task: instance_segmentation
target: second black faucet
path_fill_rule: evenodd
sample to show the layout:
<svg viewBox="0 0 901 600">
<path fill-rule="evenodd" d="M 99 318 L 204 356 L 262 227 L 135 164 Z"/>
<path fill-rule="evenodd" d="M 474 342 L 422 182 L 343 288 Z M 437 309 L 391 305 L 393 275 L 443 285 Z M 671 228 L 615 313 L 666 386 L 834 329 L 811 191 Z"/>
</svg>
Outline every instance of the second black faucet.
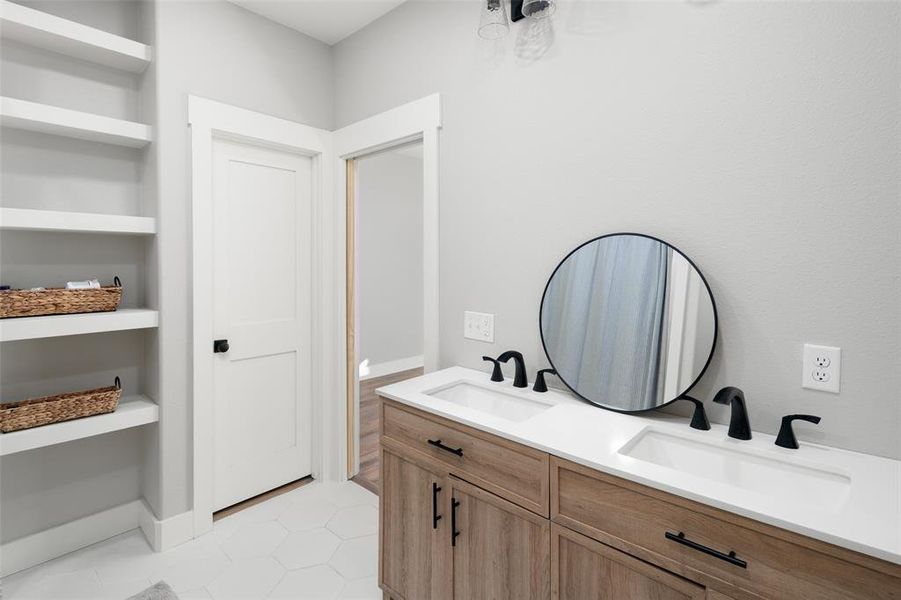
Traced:
<svg viewBox="0 0 901 600">
<path fill-rule="evenodd" d="M 733 387 L 724 387 L 715 396 L 713 401 L 720 404 L 731 405 L 731 417 L 728 432 L 728 436 L 735 439 L 748 440 L 752 439 L 752 433 L 745 404 L 745 400 L 743 392 L 739 388 Z"/>
<path fill-rule="evenodd" d="M 505 352 L 498 357 L 497 361 L 505 363 L 509 361 L 511 358 L 514 359 L 515 365 L 514 387 L 524 388 L 528 386 L 528 380 L 523 355 L 517 351 L 511 350 Z"/>
</svg>

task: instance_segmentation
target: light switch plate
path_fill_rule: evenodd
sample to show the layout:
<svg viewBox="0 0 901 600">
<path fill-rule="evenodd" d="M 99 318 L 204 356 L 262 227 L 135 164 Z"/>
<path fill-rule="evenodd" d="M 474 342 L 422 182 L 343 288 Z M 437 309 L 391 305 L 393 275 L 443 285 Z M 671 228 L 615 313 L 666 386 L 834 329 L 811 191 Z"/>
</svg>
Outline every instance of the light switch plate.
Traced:
<svg viewBox="0 0 901 600">
<path fill-rule="evenodd" d="M 490 343 L 494 343 L 494 314 L 464 311 L 464 338 Z"/>
<path fill-rule="evenodd" d="M 840 394 L 841 363 L 841 349 L 837 347 L 824 346 L 805 344 L 804 348 L 802 366 L 802 387 L 806 388 Z"/>
</svg>

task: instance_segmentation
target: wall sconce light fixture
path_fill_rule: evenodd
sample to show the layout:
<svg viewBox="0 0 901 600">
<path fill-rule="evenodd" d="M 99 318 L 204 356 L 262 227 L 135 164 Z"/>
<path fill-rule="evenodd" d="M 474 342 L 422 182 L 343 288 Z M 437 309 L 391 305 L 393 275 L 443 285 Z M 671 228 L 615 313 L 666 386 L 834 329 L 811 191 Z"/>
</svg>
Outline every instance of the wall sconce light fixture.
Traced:
<svg viewBox="0 0 901 600">
<path fill-rule="evenodd" d="M 506 0 L 482 0 L 482 13 L 478 33 L 481 38 L 495 40 L 504 37 L 510 31 L 505 6 Z M 556 10 L 557 0 L 511 0 L 511 10 L 510 21 L 515 22 L 527 18 L 538 20 L 551 16 Z"/>
<path fill-rule="evenodd" d="M 485 39 L 494 40 L 499 39 L 507 35 L 509 28 L 505 5 L 505 0 L 483 0 L 482 13 L 478 32 L 479 36 Z"/>
<path fill-rule="evenodd" d="M 519 2 L 520 5 L 519 9 L 522 15 L 531 19 L 543 19 L 552 15 L 556 10 L 557 4 L 556 0 L 513 0 L 513 2 Z"/>
</svg>

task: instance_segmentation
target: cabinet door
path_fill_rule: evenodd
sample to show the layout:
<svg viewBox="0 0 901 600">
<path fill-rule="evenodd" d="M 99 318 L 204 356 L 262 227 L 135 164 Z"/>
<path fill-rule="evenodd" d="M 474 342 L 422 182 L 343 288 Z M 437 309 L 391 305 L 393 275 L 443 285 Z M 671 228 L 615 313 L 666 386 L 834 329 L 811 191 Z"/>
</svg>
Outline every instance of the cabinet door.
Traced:
<svg viewBox="0 0 901 600">
<path fill-rule="evenodd" d="M 393 598 L 409 600 L 449 600 L 452 596 L 452 559 L 449 529 L 450 488 L 446 477 L 431 470 L 410 456 L 383 448 L 381 452 L 380 539 L 380 583 Z"/>
<path fill-rule="evenodd" d="M 452 477 L 451 525 L 458 533 L 453 542 L 453 587 L 455 600 L 547 600 L 550 596 L 550 528 L 548 520 L 483 490 Z"/>
<path fill-rule="evenodd" d="M 552 583 L 554 600 L 687 600 L 708 598 L 704 588 L 598 542 L 554 524 L 552 528 Z"/>
</svg>

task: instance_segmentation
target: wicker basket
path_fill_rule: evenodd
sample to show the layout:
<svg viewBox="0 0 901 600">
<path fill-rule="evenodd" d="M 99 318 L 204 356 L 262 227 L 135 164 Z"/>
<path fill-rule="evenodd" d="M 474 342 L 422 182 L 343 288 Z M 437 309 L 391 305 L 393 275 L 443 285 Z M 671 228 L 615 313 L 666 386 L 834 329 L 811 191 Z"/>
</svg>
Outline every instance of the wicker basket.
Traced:
<svg viewBox="0 0 901 600">
<path fill-rule="evenodd" d="M 112 412 L 116 410 L 121 394 L 120 377 L 116 377 L 114 386 L 56 395 L 4 404 L 0 404 L 0 433 L 6 433 L 64 421 Z"/>
<path fill-rule="evenodd" d="M 62 288 L 52 288 L 38 291 L 24 290 L 8 290 L 0 292 L 0 318 L 9 318 L 99 312 L 109 312 L 117 310 L 122 294 L 122 287 L 119 278 L 115 277 L 113 286 L 90 289 L 73 290 Z"/>
</svg>

